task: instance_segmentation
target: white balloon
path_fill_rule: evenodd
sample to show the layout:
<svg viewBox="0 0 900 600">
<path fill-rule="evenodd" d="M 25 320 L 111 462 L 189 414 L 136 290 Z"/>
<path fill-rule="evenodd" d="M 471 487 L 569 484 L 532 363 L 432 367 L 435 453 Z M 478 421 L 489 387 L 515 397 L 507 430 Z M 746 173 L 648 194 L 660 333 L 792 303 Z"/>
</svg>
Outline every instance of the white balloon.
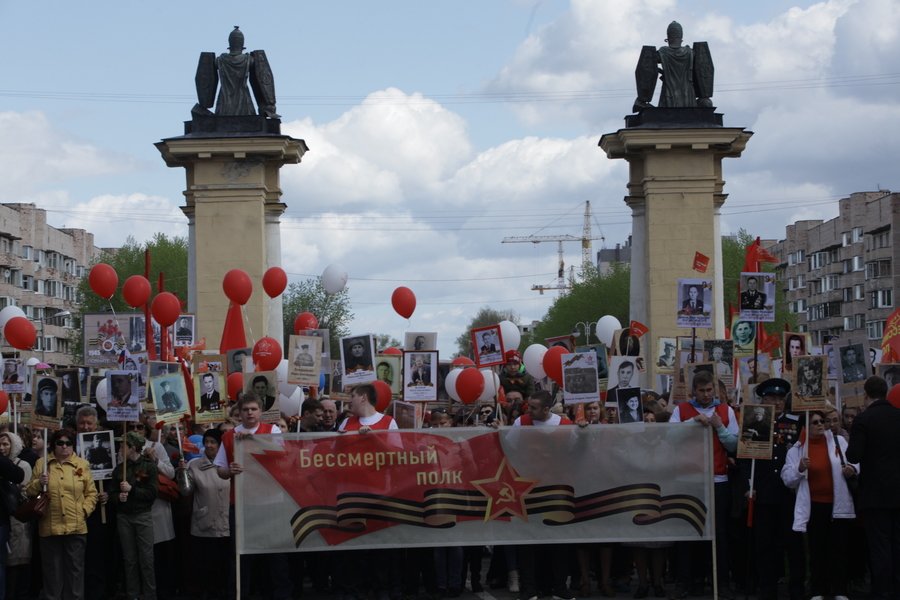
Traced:
<svg viewBox="0 0 900 600">
<path fill-rule="evenodd" d="M 287 383 L 288 363 L 287 359 L 282 359 L 280 363 L 276 369 L 276 379 L 278 383 Z"/>
<path fill-rule="evenodd" d="M 611 315 L 605 315 L 599 319 L 596 325 L 595 334 L 600 341 L 609 348 L 612 346 L 614 334 L 617 330 L 622 329 L 620 321 L 615 317 Z"/>
<path fill-rule="evenodd" d="M 521 335 L 517 325 L 507 320 L 499 322 L 499 326 L 501 333 L 501 337 L 504 349 L 507 351 L 512 350 L 517 350 L 521 340 Z"/>
<path fill-rule="evenodd" d="M 281 412 L 288 416 L 299 415 L 302 403 L 304 400 L 304 395 L 301 387 L 290 384 L 279 384 L 279 394 L 280 408 Z"/>
<path fill-rule="evenodd" d="M 34 367 L 41 362 L 40 361 L 39 359 L 35 357 L 30 357 L 32 358 L 27 359 L 26 363 L 25 363 L 27 367 Z"/>
<path fill-rule="evenodd" d="M 456 389 L 456 381 L 463 368 L 454 368 L 449 372 L 444 381 L 445 389 L 448 394 L 454 401 L 459 402 L 461 401 Z"/>
<path fill-rule="evenodd" d="M 484 379 L 484 390 L 478 399 L 478 402 L 493 402 L 495 398 L 500 384 L 499 377 L 488 368 L 479 369 Z"/>
<path fill-rule="evenodd" d="M 547 347 L 541 344 L 531 344 L 525 351 L 523 355 L 523 361 L 526 367 L 526 371 L 536 379 L 542 379 L 547 376 L 542 365 L 544 356 L 547 351 Z"/>
<path fill-rule="evenodd" d="M 98 382 L 96 389 L 96 397 L 98 405 L 102 407 L 105 410 L 107 410 L 108 404 L 108 394 L 107 379 L 103 378 Z"/>
<path fill-rule="evenodd" d="M 8 321 L 15 317 L 27 317 L 22 309 L 13 305 L 9 305 L 0 310 L 0 331 L 4 328 Z"/>
<path fill-rule="evenodd" d="M 348 279 L 348 273 L 339 264 L 331 264 L 322 272 L 322 283 L 323 287 L 327 293 L 332 294 L 341 292 L 346 286 Z"/>
</svg>

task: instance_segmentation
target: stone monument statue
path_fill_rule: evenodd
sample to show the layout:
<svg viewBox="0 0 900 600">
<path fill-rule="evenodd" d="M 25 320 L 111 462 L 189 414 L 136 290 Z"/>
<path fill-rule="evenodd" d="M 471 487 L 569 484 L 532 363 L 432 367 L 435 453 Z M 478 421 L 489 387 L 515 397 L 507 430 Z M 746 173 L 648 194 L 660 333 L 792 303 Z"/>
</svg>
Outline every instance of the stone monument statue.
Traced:
<svg viewBox="0 0 900 600">
<path fill-rule="evenodd" d="M 251 116 L 256 115 L 248 86 L 248 81 L 252 88 L 260 116 L 272 119 L 280 118 L 275 111 L 275 96 L 273 75 L 264 51 L 260 50 L 244 53 L 244 35 L 236 25 L 228 37 L 229 45 L 228 51 L 216 57 L 212 52 L 201 52 L 195 80 L 199 102 L 192 109 L 192 114 L 205 116 L 212 115 L 211 110 L 217 87 L 219 91 L 215 103 L 215 116 Z"/>
<path fill-rule="evenodd" d="M 713 87 L 714 69 L 707 42 L 696 42 L 693 48 L 683 44 L 683 27 L 674 20 L 667 28 L 667 45 L 657 49 L 652 46 L 643 46 L 635 72 L 637 95 L 633 108 L 634 113 L 652 107 L 651 103 L 655 90 L 657 73 L 663 82 L 659 103 L 659 108 L 712 108 L 711 100 Z"/>
</svg>

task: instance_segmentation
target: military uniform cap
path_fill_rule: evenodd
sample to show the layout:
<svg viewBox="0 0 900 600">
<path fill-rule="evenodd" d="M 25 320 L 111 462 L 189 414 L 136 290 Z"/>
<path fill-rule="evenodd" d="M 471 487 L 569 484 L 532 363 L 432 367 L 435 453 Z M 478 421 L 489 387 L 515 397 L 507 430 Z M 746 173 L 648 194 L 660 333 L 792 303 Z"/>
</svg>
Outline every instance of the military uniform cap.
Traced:
<svg viewBox="0 0 900 600">
<path fill-rule="evenodd" d="M 791 387 L 789 382 L 780 378 L 769 378 L 758 385 L 755 389 L 756 395 L 762 398 L 769 395 L 786 396 L 790 393 Z"/>
</svg>

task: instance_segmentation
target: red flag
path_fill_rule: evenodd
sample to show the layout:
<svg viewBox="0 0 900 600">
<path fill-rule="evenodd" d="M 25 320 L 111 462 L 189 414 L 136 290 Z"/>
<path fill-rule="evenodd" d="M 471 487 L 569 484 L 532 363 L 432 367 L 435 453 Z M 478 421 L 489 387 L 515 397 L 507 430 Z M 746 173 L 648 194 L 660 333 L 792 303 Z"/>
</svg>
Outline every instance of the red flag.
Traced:
<svg viewBox="0 0 900 600">
<path fill-rule="evenodd" d="M 734 322 L 735 317 L 739 316 L 739 310 L 732 305 L 730 301 L 727 302 L 728 314 L 728 321 L 727 325 L 725 329 L 725 339 L 731 339 L 731 328 Z"/>
<path fill-rule="evenodd" d="M 223 328 L 223 332 L 219 348 L 219 352 L 224 354 L 229 350 L 247 347 L 246 337 L 244 329 L 243 318 L 241 306 L 231 301 Z"/>
<path fill-rule="evenodd" d="M 900 356 L 900 308 L 893 311 L 886 321 L 884 328 L 882 342 L 882 350 L 883 352 L 882 363 L 886 364 L 896 362 Z"/>
<path fill-rule="evenodd" d="M 646 334 L 649 330 L 647 326 L 635 320 L 630 320 L 630 330 L 632 334 L 639 338 Z"/>
<path fill-rule="evenodd" d="M 709 263 L 709 257 L 703 254 L 699 252 L 695 252 L 695 256 L 693 262 L 693 270 L 697 271 L 704 274 L 707 270 Z"/>
<path fill-rule="evenodd" d="M 758 341 L 758 349 L 760 353 L 770 353 L 781 346 L 781 339 L 777 336 L 771 336 L 766 332 L 762 323 L 758 323 L 757 337 Z"/>
<path fill-rule="evenodd" d="M 779 263 L 778 259 L 766 250 L 761 247 L 761 240 L 758 236 L 754 242 L 747 246 L 745 254 L 745 260 L 743 272 L 760 272 L 760 263 L 764 262 L 773 263 Z"/>
</svg>

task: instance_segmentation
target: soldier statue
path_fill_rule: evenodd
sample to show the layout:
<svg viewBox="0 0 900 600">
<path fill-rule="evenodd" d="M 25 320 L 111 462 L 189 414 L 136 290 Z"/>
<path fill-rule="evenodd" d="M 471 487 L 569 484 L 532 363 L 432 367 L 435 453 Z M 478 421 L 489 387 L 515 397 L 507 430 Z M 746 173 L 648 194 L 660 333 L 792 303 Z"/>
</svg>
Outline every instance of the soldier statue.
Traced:
<svg viewBox="0 0 900 600">
<path fill-rule="evenodd" d="M 696 42 L 693 47 L 682 45 L 683 37 L 682 26 L 674 20 L 667 28 L 667 45 L 657 49 L 652 46 L 643 46 L 635 73 L 638 94 L 632 109 L 635 113 L 652 106 L 651 102 L 655 90 L 657 73 L 663 82 L 659 103 L 660 108 L 683 108 L 712 107 L 711 101 L 713 85 L 714 69 L 707 42 Z"/>
<path fill-rule="evenodd" d="M 228 37 L 229 49 L 217 57 L 211 52 L 201 52 L 195 79 L 199 101 L 191 111 L 199 115 L 210 115 L 217 86 L 220 90 L 215 101 L 215 116 L 251 116 L 256 114 L 248 87 L 248 80 L 251 87 L 258 106 L 258 114 L 271 119 L 279 118 L 275 111 L 275 99 L 274 82 L 270 66 L 263 50 L 254 50 L 248 54 L 244 52 L 244 35 L 236 25 Z"/>
</svg>

